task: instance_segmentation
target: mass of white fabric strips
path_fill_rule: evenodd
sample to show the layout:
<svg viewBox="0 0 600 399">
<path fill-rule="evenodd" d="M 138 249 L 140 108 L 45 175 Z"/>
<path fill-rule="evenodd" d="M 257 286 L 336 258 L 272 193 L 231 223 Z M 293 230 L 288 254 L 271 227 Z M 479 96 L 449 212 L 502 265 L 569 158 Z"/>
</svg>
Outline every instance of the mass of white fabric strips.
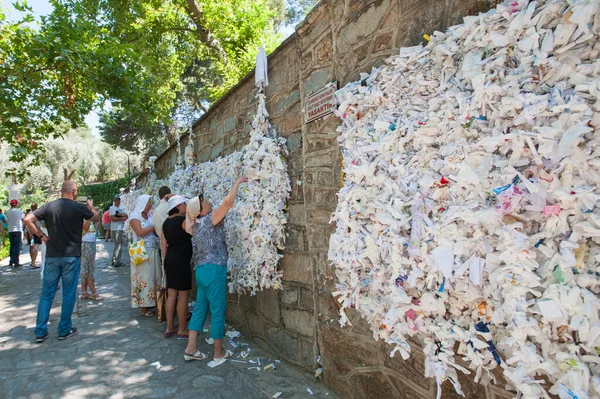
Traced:
<svg viewBox="0 0 600 399">
<path fill-rule="evenodd" d="M 381 67 L 339 90 L 340 145 L 343 149 L 344 184 L 332 219 L 338 226 L 330 241 L 329 258 L 337 270 L 337 289 L 334 294 L 341 304 L 341 325 L 349 323 L 345 310 L 354 307 L 371 326 L 374 336 L 395 346 L 391 354 L 410 357 L 409 339 L 421 340 L 426 357 L 425 375 L 436 378 L 438 386 L 447 378 L 461 394 L 456 371 L 472 375 L 475 380 L 486 384 L 495 379 L 492 369 L 500 369 L 510 388 L 523 398 L 558 397 L 583 399 L 600 397 L 600 324 L 599 320 L 600 266 L 600 211 L 597 206 L 600 190 L 600 59 L 600 3 L 596 0 L 507 1 L 483 15 L 466 17 L 463 24 L 433 34 L 427 47 L 404 48 Z"/>
<path fill-rule="evenodd" d="M 220 204 L 239 176 L 246 175 L 249 179 L 248 183 L 241 185 L 234 208 L 228 214 L 225 220 L 225 226 L 229 256 L 228 264 L 229 284 L 230 292 L 247 292 L 253 295 L 264 289 L 282 289 L 282 274 L 277 267 L 278 262 L 282 255 L 277 251 L 284 249 L 287 216 L 286 205 L 291 189 L 285 158 L 287 151 L 284 138 L 278 138 L 268 122 L 268 114 L 265 107 L 265 95 L 258 93 L 258 109 L 253 122 L 249 143 L 241 150 L 208 162 L 194 164 L 193 147 L 189 146 L 185 149 L 186 166 L 180 165 L 167 179 L 157 180 L 153 174 L 147 187 L 122 195 L 122 205 L 126 211 L 132 209 L 138 195 L 145 193 L 156 195 L 160 186 L 168 185 L 173 193 L 181 194 L 190 198 L 202 192 L 214 208 Z"/>
</svg>

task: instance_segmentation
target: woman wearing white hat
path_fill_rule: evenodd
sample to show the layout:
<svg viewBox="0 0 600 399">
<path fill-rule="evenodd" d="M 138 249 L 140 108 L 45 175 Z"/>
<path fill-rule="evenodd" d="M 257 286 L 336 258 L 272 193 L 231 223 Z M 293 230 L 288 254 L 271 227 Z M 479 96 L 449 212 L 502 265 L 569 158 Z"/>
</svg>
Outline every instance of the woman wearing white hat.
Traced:
<svg viewBox="0 0 600 399">
<path fill-rule="evenodd" d="M 187 339 L 189 333 L 186 323 L 188 312 L 188 298 L 192 285 L 192 277 L 191 266 L 192 250 L 191 235 L 185 231 L 186 198 L 177 194 L 168 200 L 169 216 L 162 225 L 161 246 L 168 291 L 167 295 L 166 312 L 167 326 L 164 336 L 169 338 L 177 333 L 179 339 Z M 178 330 L 175 330 L 174 319 L 176 307 L 179 324 Z"/>
<path fill-rule="evenodd" d="M 131 303 L 133 308 L 139 308 L 141 316 L 151 317 L 156 314 L 149 309 L 156 306 L 156 295 L 161 288 L 162 276 L 160 257 L 158 249 L 159 244 L 158 238 L 155 234 L 155 229 L 152 215 L 150 211 L 153 204 L 152 196 L 144 194 L 139 196 L 136 201 L 134 209 L 126 223 L 124 231 L 129 231 L 135 243 L 143 238 L 148 255 L 148 259 L 138 264 L 131 258 L 130 262 L 131 266 Z"/>
</svg>

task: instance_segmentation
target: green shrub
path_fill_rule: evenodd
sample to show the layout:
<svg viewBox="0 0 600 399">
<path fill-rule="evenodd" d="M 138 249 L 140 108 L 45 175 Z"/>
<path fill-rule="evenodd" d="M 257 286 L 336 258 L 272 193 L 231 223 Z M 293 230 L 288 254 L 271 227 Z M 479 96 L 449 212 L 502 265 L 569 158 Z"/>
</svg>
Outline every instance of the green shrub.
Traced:
<svg viewBox="0 0 600 399">
<path fill-rule="evenodd" d="M 9 257 L 10 245 L 8 238 L 8 236 L 7 236 L 5 241 L 0 249 L 0 260 L 4 260 L 5 258 Z"/>
<path fill-rule="evenodd" d="M 23 194 L 19 202 L 19 208 L 24 211 L 30 208 L 32 203 L 36 203 L 40 206 L 56 198 L 50 198 L 47 192 L 40 189 L 36 189 L 33 193 Z"/>
<path fill-rule="evenodd" d="M 114 181 L 103 183 L 86 185 L 78 187 L 78 195 L 81 196 L 91 197 L 93 200 L 95 205 L 100 207 L 102 210 L 111 205 L 115 195 L 119 193 L 120 188 L 126 188 L 129 184 L 127 177 L 125 177 Z"/>
</svg>

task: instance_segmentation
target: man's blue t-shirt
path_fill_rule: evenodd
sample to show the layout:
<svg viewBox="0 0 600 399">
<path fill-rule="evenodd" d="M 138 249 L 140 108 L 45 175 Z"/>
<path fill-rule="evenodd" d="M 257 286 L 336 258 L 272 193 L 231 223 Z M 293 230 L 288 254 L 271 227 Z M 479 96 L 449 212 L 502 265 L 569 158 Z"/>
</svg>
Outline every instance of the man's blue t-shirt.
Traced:
<svg viewBox="0 0 600 399">
<path fill-rule="evenodd" d="M 0 221 L 2 224 L 5 230 L 7 230 L 8 226 L 7 223 L 7 219 L 5 215 L 4 214 L 0 214 Z"/>
</svg>

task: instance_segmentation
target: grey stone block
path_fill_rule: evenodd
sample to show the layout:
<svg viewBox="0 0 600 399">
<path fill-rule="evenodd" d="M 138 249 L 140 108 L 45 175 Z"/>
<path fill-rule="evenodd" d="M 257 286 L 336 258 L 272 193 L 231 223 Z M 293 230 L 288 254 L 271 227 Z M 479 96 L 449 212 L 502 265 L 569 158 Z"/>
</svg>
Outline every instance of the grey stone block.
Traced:
<svg viewBox="0 0 600 399">
<path fill-rule="evenodd" d="M 235 116 L 231 116 L 231 117 L 226 118 L 223 123 L 223 129 L 224 133 L 228 133 L 233 131 L 234 129 L 235 131 L 236 118 Z"/>
<path fill-rule="evenodd" d="M 305 97 L 316 91 L 320 89 L 328 83 L 333 79 L 333 68 L 323 68 L 323 69 L 312 72 L 306 81 L 304 85 L 304 89 Z"/>
</svg>

